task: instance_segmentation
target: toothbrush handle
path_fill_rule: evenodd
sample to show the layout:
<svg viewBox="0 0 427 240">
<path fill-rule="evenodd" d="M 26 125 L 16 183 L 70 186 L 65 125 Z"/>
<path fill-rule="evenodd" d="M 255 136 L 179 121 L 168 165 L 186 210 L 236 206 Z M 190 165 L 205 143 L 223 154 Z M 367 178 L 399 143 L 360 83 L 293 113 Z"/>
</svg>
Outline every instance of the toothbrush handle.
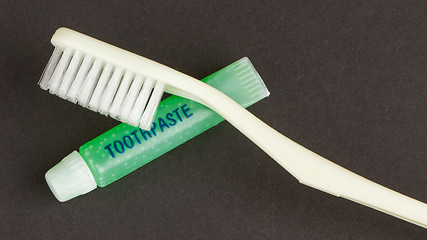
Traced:
<svg viewBox="0 0 427 240">
<path fill-rule="evenodd" d="M 223 117 L 244 134 L 302 183 L 309 186 L 336 196 L 345 198 L 402 219 L 425 228 L 427 228 L 427 204 L 414 199 L 382 186 L 356 174 L 328 160 L 296 143 L 278 132 L 260 120 L 238 104 L 223 94 L 217 91 L 210 98 L 206 94 L 201 102 L 215 111 Z"/>
</svg>

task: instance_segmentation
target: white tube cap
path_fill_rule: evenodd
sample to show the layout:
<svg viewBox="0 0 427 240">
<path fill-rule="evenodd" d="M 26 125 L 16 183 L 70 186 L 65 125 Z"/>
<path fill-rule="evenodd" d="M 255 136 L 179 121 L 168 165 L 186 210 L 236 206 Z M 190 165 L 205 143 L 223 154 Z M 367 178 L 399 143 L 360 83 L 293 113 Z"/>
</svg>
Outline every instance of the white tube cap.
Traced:
<svg viewBox="0 0 427 240">
<path fill-rule="evenodd" d="M 95 180 L 89 168 L 83 159 L 77 151 L 73 151 L 72 153 L 67 156 L 60 162 L 48 171 L 45 176 L 47 182 L 51 190 L 55 196 L 60 202 L 64 202 L 69 200 L 73 198 L 87 193 L 93 190 L 97 187 Z"/>
</svg>

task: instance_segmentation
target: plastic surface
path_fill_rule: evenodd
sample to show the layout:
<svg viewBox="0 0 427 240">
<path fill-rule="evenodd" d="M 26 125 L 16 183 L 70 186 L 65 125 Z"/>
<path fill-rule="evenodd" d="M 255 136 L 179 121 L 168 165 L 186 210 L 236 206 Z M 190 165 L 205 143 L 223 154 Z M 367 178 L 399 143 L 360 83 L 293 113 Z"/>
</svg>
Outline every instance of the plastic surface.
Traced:
<svg viewBox="0 0 427 240">
<path fill-rule="evenodd" d="M 91 191 L 97 187 L 95 180 L 92 174 L 87 165 L 83 159 L 76 150 L 67 156 L 60 162 L 49 170 L 45 175 L 46 180 L 51 190 L 57 199 L 62 202 L 66 201 L 73 198 Z"/>
<path fill-rule="evenodd" d="M 116 65 L 165 83 L 165 91 L 180 96 L 202 103 L 219 114 L 249 138 L 302 183 L 334 195 L 344 197 L 348 199 L 381 211 L 415 224 L 427 228 L 427 205 L 421 202 L 381 186 L 349 171 L 302 147 L 279 133 L 257 118 L 231 99 L 219 91 L 189 76 L 145 58 L 68 29 L 60 28 L 54 35 L 51 40 L 54 46 L 65 48 L 70 47 L 74 49 Z"/>
<path fill-rule="evenodd" d="M 147 131 L 125 124 L 121 124 L 82 146 L 79 151 L 93 173 L 98 186 L 103 187 L 122 177 L 199 134 L 223 121 L 222 117 L 208 108 L 196 102 L 176 96 L 171 96 L 161 102 L 151 130 Z M 246 107 L 266 97 L 269 93 L 264 84 L 247 58 L 244 58 L 203 79 L 207 83 L 214 86 L 230 96 L 242 105 Z"/>
</svg>

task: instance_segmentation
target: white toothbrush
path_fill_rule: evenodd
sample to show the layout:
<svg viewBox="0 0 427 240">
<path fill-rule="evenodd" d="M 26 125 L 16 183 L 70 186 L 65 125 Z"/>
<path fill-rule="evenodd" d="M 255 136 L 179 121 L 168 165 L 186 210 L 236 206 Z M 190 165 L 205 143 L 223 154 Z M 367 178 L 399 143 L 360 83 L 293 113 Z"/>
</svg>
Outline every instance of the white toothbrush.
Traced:
<svg viewBox="0 0 427 240">
<path fill-rule="evenodd" d="M 150 127 L 163 91 L 199 102 L 214 110 L 249 138 L 302 183 L 336 196 L 343 197 L 402 219 L 427 229 L 427 204 L 416 200 L 384 187 L 343 168 L 299 145 L 276 131 L 218 90 L 191 77 L 158 63 L 66 28 L 59 28 L 51 39 L 55 49 L 39 82 L 42 89 L 48 89 L 52 93 L 98 112 L 109 115 L 126 123 L 146 129 Z"/>
</svg>

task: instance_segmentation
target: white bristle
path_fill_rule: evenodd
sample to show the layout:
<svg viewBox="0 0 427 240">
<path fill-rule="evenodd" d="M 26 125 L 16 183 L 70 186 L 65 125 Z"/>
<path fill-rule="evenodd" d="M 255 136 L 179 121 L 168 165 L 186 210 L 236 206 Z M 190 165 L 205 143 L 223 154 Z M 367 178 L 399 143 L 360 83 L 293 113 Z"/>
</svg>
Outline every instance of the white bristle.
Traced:
<svg viewBox="0 0 427 240">
<path fill-rule="evenodd" d="M 64 75 L 63 79 L 58 91 L 57 95 L 62 98 L 66 99 L 66 95 L 69 89 L 72 82 L 75 78 L 82 61 L 82 53 L 78 51 L 75 51 L 67 70 L 66 71 Z"/>
<path fill-rule="evenodd" d="M 48 81 L 48 86 L 50 93 L 55 94 L 56 94 L 61 83 L 63 76 L 63 75 L 69 64 L 70 60 L 72 56 L 72 49 L 68 48 L 66 48 L 63 53 L 53 73 L 49 82 Z"/>
<path fill-rule="evenodd" d="M 153 121 L 153 119 L 157 111 L 158 106 L 161 100 L 164 90 L 165 86 L 163 82 L 157 82 L 149 101 L 147 107 L 144 112 L 140 121 L 139 126 L 139 127 L 143 129 L 148 130 L 150 129 Z"/>
<path fill-rule="evenodd" d="M 123 121 L 127 123 L 134 126 L 138 126 L 139 121 L 144 110 L 151 92 L 154 82 L 155 81 L 150 78 L 146 78 L 143 84 L 143 86 L 139 94 L 130 114 L 129 115 L 128 119 L 127 119 Z"/>
<path fill-rule="evenodd" d="M 86 77 L 82 86 L 80 93 L 78 96 L 77 100 L 79 104 L 85 107 L 87 106 L 97 82 L 101 71 L 102 70 L 103 64 L 102 60 L 98 59 L 97 58 L 94 62 L 92 67 Z"/>
<path fill-rule="evenodd" d="M 126 122 L 138 96 L 139 92 L 140 94 L 141 87 L 143 83 L 144 78 L 141 74 L 137 74 L 132 82 L 129 90 L 124 100 L 121 112 L 118 117 L 121 120 Z"/>
<path fill-rule="evenodd" d="M 67 94 L 67 99 L 72 102 L 75 103 L 77 102 L 77 97 L 79 93 L 79 91 L 86 76 L 93 62 L 93 57 L 86 55 L 84 58 L 79 70 L 78 71 L 76 77 L 73 82 Z"/>
<path fill-rule="evenodd" d="M 96 87 L 90 100 L 89 103 L 88 107 L 94 111 L 98 111 L 102 95 L 105 89 L 108 82 L 111 77 L 113 66 L 112 64 L 107 63 L 104 67 Z"/>
<path fill-rule="evenodd" d="M 134 126 L 139 126 L 144 129 L 150 129 L 165 87 L 164 83 L 127 69 L 100 58 L 96 58 L 81 51 L 66 47 L 58 47 L 55 48 L 44 71 L 42 76 L 39 81 L 40 88 L 48 90 L 52 93 L 70 101 L 81 105 L 90 109 L 112 117 Z"/>
<path fill-rule="evenodd" d="M 120 67 L 116 67 L 116 68 L 102 95 L 99 107 L 99 112 L 106 115 L 107 114 L 118 87 L 121 81 L 124 69 Z"/>
<path fill-rule="evenodd" d="M 62 54 L 62 50 L 59 49 L 61 48 L 56 47 L 55 48 L 46 66 L 44 72 L 43 70 L 42 76 L 39 81 L 39 84 L 42 89 L 47 90 L 48 88 L 48 82 L 49 82 L 54 71 L 57 65 Z"/>
<path fill-rule="evenodd" d="M 130 84 L 134 74 L 130 71 L 126 71 L 120 84 L 119 88 L 113 101 L 110 109 L 109 110 L 109 115 L 113 117 L 113 118 L 117 118 L 121 111 L 122 104 L 125 97 L 128 92 Z"/>
</svg>

